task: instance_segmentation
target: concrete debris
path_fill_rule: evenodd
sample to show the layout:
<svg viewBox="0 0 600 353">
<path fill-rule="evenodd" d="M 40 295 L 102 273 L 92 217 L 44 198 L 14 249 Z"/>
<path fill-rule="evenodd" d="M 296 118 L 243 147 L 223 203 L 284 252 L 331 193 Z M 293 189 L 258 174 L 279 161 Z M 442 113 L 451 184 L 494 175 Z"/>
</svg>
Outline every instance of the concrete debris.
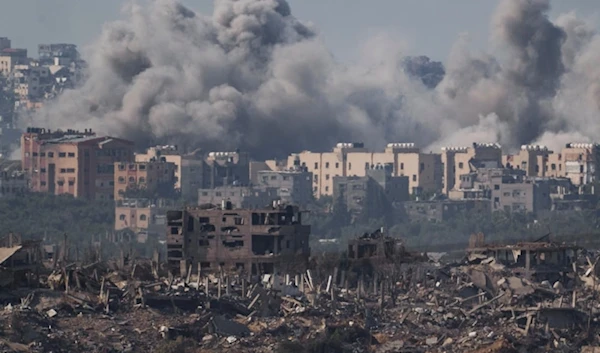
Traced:
<svg viewBox="0 0 600 353">
<path fill-rule="evenodd" d="M 315 261 L 307 272 L 261 275 L 236 272 L 204 273 L 190 269 L 184 278 L 175 276 L 152 261 L 133 259 L 118 264 L 99 261 L 87 264 L 66 262 L 47 270 L 40 270 L 36 283 L 18 281 L 24 285 L 4 289 L 0 298 L 0 352 L 156 352 L 167 343 L 186 342 L 204 351 L 285 352 L 515 352 L 595 352 L 600 342 L 600 306 L 598 302 L 598 285 L 593 252 L 578 253 L 574 247 L 523 244 L 509 248 L 481 246 L 459 262 L 441 264 L 440 257 L 409 255 L 401 259 L 394 257 L 407 255 L 405 249 L 389 257 L 374 256 L 368 261 L 361 255 L 354 260 Z M 543 250 L 573 255 L 570 267 Z M 358 245 L 365 246 L 379 239 L 371 237 Z M 532 248 L 537 256 L 527 259 Z"/>
</svg>

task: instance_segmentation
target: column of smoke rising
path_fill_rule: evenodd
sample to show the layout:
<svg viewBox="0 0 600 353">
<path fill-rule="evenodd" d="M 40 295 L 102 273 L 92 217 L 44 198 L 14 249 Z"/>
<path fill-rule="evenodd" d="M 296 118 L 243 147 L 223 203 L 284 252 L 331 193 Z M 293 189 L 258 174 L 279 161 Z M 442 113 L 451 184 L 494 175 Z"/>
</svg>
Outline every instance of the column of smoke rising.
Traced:
<svg viewBox="0 0 600 353">
<path fill-rule="evenodd" d="M 339 141 L 363 141 L 373 148 L 381 148 L 385 142 L 412 141 L 432 149 L 445 144 L 472 142 L 499 142 L 510 147 L 537 141 L 564 142 L 568 139 L 598 139 L 600 130 L 594 123 L 599 113 L 600 92 L 599 38 L 590 26 L 572 14 L 563 15 L 554 23 L 547 18 L 548 0 L 506 0 L 501 2 L 492 19 L 492 41 L 501 60 L 487 53 L 471 53 L 466 38 L 459 38 L 448 58 L 444 79 L 436 86 L 405 73 L 406 64 L 400 52 L 374 58 L 359 65 L 345 67 L 337 64 L 312 28 L 293 17 L 285 0 L 216 0 L 212 18 L 198 14 L 172 0 L 157 0 L 147 7 L 131 6 L 129 20 L 106 25 L 88 57 L 90 76 L 82 87 L 66 93 L 26 122 L 54 128 L 93 128 L 100 132 L 133 139 L 142 147 L 157 143 L 170 143 L 218 150 L 240 148 L 254 153 L 256 157 L 281 155 L 306 149 L 326 150 Z M 370 48 L 382 53 L 388 52 L 376 47 L 382 42 L 372 42 Z"/>
</svg>

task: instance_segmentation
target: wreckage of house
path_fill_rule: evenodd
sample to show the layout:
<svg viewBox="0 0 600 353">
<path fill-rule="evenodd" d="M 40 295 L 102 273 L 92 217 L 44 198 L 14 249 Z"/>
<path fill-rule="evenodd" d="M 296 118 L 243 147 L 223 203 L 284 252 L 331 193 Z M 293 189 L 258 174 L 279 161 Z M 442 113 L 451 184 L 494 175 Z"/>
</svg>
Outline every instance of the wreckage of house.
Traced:
<svg viewBox="0 0 600 353">
<path fill-rule="evenodd" d="M 485 261 L 492 261 L 505 267 L 517 275 L 521 275 L 528 278 L 535 277 L 540 280 L 559 277 L 565 274 L 573 271 L 573 264 L 577 257 L 579 248 L 571 244 L 561 244 L 550 242 L 535 241 L 537 242 L 523 242 L 513 245 L 501 246 L 480 244 L 466 250 L 470 261 L 478 259 Z"/>
<path fill-rule="evenodd" d="M 399 239 L 393 238 L 384 234 L 383 229 L 378 229 L 372 233 L 366 233 L 361 236 L 351 240 L 348 243 L 348 249 L 347 253 L 350 260 L 360 260 L 364 259 L 379 260 L 389 259 L 399 252 L 403 251 L 403 247 L 401 242 Z"/>
<path fill-rule="evenodd" d="M 302 225 L 302 212 L 298 207 L 275 204 L 271 207 L 263 209 L 233 209 L 231 203 L 225 202 L 219 207 L 210 205 L 167 212 L 167 257 L 171 270 L 176 273 L 183 273 L 197 270 L 235 269 L 249 273 L 273 273 L 279 271 L 303 271 L 307 264 L 310 253 L 309 243 L 310 225 Z"/>
<path fill-rule="evenodd" d="M 38 274 L 42 261 L 41 241 L 29 240 L 23 241 L 20 235 L 12 233 L 0 238 L 0 287 L 17 286 L 26 283 L 31 283 L 33 276 Z"/>
</svg>

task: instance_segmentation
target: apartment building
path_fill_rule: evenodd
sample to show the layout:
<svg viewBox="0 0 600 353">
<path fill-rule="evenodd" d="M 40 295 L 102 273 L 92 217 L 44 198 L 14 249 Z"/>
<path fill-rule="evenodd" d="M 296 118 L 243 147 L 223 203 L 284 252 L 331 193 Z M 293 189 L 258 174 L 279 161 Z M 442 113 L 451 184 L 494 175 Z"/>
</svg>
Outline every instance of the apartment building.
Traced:
<svg viewBox="0 0 600 353">
<path fill-rule="evenodd" d="M 308 171 L 306 167 L 297 167 L 287 170 L 267 170 L 258 172 L 258 182 L 252 186 L 261 190 L 272 189 L 279 199 L 282 203 L 300 205 L 305 206 L 313 200 L 312 185 L 313 175 Z"/>
<path fill-rule="evenodd" d="M 23 65 L 27 64 L 28 60 L 27 55 L 27 50 L 25 49 L 6 48 L 0 51 L 0 73 L 7 76 L 12 72 L 15 65 Z"/>
<path fill-rule="evenodd" d="M 194 272 L 198 267 L 208 271 L 235 269 L 242 270 L 252 274 L 273 273 L 300 273 L 305 271 L 310 252 L 309 241 L 311 226 L 302 224 L 302 210 L 295 206 L 275 205 L 266 208 L 253 210 L 233 208 L 230 203 L 225 203 L 223 207 L 205 208 L 191 208 L 167 211 L 167 260 L 172 271 L 184 276 L 190 267 Z"/>
<path fill-rule="evenodd" d="M 443 166 L 443 193 L 447 194 L 460 184 L 461 175 L 475 171 L 479 168 L 498 168 L 502 166 L 502 154 L 501 145 L 495 144 L 474 143 L 470 147 L 442 147 L 441 162 Z"/>
<path fill-rule="evenodd" d="M 405 176 L 393 176 L 393 163 L 385 165 L 380 164 L 368 169 L 365 177 L 350 176 L 352 177 L 334 177 L 334 192 L 333 196 L 335 200 L 334 205 L 343 205 L 348 212 L 354 217 L 363 214 L 365 210 L 368 211 L 367 216 L 380 217 L 390 209 L 393 204 L 409 200 L 409 177 Z"/>
<path fill-rule="evenodd" d="M 138 243 L 145 243 L 150 237 L 157 238 L 164 238 L 164 233 L 166 225 L 166 212 L 170 205 L 163 202 L 158 203 L 158 204 L 146 199 L 125 199 L 116 201 L 115 210 L 115 231 L 131 230 L 135 235 Z"/>
<path fill-rule="evenodd" d="M 72 130 L 63 131 L 59 130 L 53 131 L 41 128 L 27 128 L 26 132 L 21 135 L 21 158 L 22 168 L 29 178 L 31 190 L 37 192 L 46 192 L 54 194 L 70 194 L 76 197 L 82 197 L 94 199 L 114 199 L 114 162 L 133 162 L 134 143 L 130 141 L 107 136 L 99 137 L 90 129 L 83 132 Z"/>
<path fill-rule="evenodd" d="M 562 151 L 562 159 L 564 164 L 565 176 L 571 180 L 574 185 L 579 186 L 596 182 L 597 180 L 597 167 L 600 155 L 600 144 L 594 143 L 568 143 Z"/>
<path fill-rule="evenodd" d="M 333 194 L 333 177 L 365 177 L 368 169 L 376 165 L 392 164 L 394 176 L 407 176 L 409 180 L 409 190 L 412 195 L 421 192 L 439 192 L 442 187 L 442 163 L 440 154 L 423 153 L 412 143 L 390 143 L 383 152 L 369 152 L 362 143 L 338 143 L 332 152 L 317 153 L 306 151 L 288 156 L 288 166 L 300 165 L 306 167 L 313 175 L 313 192 L 316 198 Z"/>
<path fill-rule="evenodd" d="M 46 94 L 50 92 L 54 83 L 51 73 L 48 67 L 38 65 L 34 63 L 30 63 L 26 65 L 15 65 L 11 75 L 13 83 L 14 91 L 17 100 L 25 102 L 32 100 L 44 98 Z"/>
<path fill-rule="evenodd" d="M 175 195 L 175 173 L 176 167 L 174 163 L 157 160 L 152 160 L 148 162 L 132 162 L 128 163 L 120 162 L 115 162 L 114 185 L 114 195 L 116 200 L 120 200 L 128 197 L 140 197 L 141 195 L 152 198 L 163 197 L 171 197 Z"/>
<path fill-rule="evenodd" d="M 550 157 L 554 153 L 545 146 L 541 145 L 523 145 L 520 149 L 519 153 L 514 155 L 503 155 L 503 165 L 508 168 L 524 170 L 527 177 L 537 177 L 556 176 L 560 171 L 555 162 L 551 164 Z"/>
<path fill-rule="evenodd" d="M 146 153 L 140 153 L 135 155 L 135 162 L 141 162 L 160 161 L 174 164 L 175 168 L 175 189 L 180 191 L 183 197 L 195 199 L 197 195 L 197 189 L 202 188 L 204 176 L 204 162 L 202 153 L 198 150 L 191 153 L 184 153 L 178 149 L 178 146 L 172 145 L 165 145 L 163 146 L 155 146 L 147 149 Z"/>
<path fill-rule="evenodd" d="M 28 191 L 28 181 L 25 174 L 21 172 L 13 171 L 15 172 L 2 171 L 0 174 L 0 197 L 12 196 L 17 195 L 21 195 Z"/>
<path fill-rule="evenodd" d="M 237 151 L 232 152 L 209 152 L 205 160 L 206 164 L 205 172 L 204 187 L 209 188 L 231 185 L 246 185 L 250 184 L 250 171 L 249 173 L 250 159 L 249 154 Z"/>
</svg>

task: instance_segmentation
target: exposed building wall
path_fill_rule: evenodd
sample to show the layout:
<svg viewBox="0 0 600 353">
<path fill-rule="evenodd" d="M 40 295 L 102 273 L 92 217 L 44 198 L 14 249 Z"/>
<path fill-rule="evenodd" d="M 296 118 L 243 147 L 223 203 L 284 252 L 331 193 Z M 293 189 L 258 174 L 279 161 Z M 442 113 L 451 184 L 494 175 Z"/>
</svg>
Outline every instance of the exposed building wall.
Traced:
<svg viewBox="0 0 600 353">
<path fill-rule="evenodd" d="M 257 210 L 216 208 L 210 209 L 188 209 L 184 211 L 168 211 L 167 216 L 167 258 L 172 269 L 177 272 L 182 268 L 186 269 L 191 265 L 195 269 L 199 263 L 203 269 L 213 269 L 235 267 L 254 272 L 274 272 L 278 267 L 291 264 L 296 257 L 305 264 L 310 254 L 309 242 L 310 226 L 302 225 L 302 214 L 299 209 L 290 206 Z"/>
</svg>

